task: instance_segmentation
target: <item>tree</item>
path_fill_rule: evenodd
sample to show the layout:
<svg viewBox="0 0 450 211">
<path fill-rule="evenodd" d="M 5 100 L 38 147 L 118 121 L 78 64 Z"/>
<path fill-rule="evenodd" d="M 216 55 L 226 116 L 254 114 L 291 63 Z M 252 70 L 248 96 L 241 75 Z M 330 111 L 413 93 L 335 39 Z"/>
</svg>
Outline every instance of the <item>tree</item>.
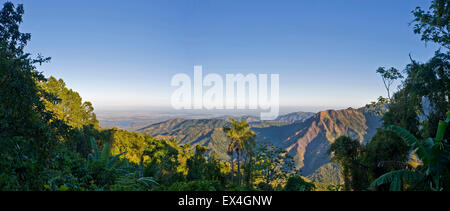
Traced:
<svg viewBox="0 0 450 211">
<path fill-rule="evenodd" d="M 124 130 L 120 130 L 115 128 L 103 131 L 106 133 L 108 133 L 111 144 L 111 155 L 117 155 L 123 152 L 128 152 L 124 156 L 127 160 L 134 164 L 139 164 L 142 157 L 150 140 L 153 138 L 148 135 L 136 132 L 132 132 Z"/>
<path fill-rule="evenodd" d="M 153 177 L 158 179 L 159 183 L 163 185 L 167 185 L 173 182 L 184 178 L 184 170 L 179 167 L 185 167 L 186 163 L 186 159 L 182 160 L 180 155 L 183 151 L 184 146 L 179 146 L 176 140 L 172 140 L 158 139 L 151 138 L 147 140 L 147 144 L 145 149 L 143 155 L 142 161 L 144 166 L 144 177 Z M 189 158 L 186 154 L 184 157 Z"/>
<path fill-rule="evenodd" d="M 226 161 L 223 161 L 217 158 L 217 154 L 213 151 L 209 153 L 208 159 L 206 165 L 206 174 L 205 176 L 207 180 L 216 181 L 218 181 L 222 183 L 220 184 L 226 185 L 228 181 L 227 180 L 226 174 L 230 172 L 229 171 L 228 166 Z"/>
<path fill-rule="evenodd" d="M 388 69 L 387 69 L 384 67 L 380 67 L 376 70 L 382 77 L 383 83 L 387 91 L 389 101 L 391 98 L 390 93 L 390 89 L 394 81 L 400 78 L 404 78 L 403 77 L 398 70 L 392 67 Z"/>
<path fill-rule="evenodd" d="M 447 190 L 450 186 L 448 178 L 449 171 L 448 167 L 450 162 L 449 158 L 450 154 L 449 151 L 450 147 L 444 137 L 447 128 L 450 121 L 450 112 L 449 110 L 445 121 L 441 120 L 439 123 L 438 130 L 435 138 L 427 138 L 423 141 L 419 140 L 406 130 L 401 127 L 393 125 L 388 126 L 384 129 L 394 132 L 400 136 L 417 154 L 422 163 L 416 170 L 403 169 L 389 172 L 376 179 L 370 186 L 372 189 L 383 184 L 389 184 L 392 191 L 399 191 L 405 189 L 405 184 L 409 184 L 410 189 L 423 190 L 431 190 L 438 191 Z"/>
<path fill-rule="evenodd" d="M 423 11 L 419 6 L 412 12 L 415 17 L 414 21 L 414 34 L 421 34 L 421 40 L 426 42 L 431 41 L 439 44 L 448 49 L 450 49 L 450 36 L 449 32 L 450 26 L 450 2 L 447 0 L 433 0 L 430 7 L 429 6 L 429 11 Z"/>
<path fill-rule="evenodd" d="M 268 186 L 276 186 L 282 183 L 286 182 L 288 177 L 295 173 L 295 163 L 291 155 L 289 155 L 287 151 L 271 144 L 260 144 L 255 157 L 255 167 L 256 175 Z"/>
<path fill-rule="evenodd" d="M 0 40 L 4 43 L 2 43 L 5 51 L 10 53 L 15 56 L 26 55 L 26 53 L 24 53 L 24 49 L 28 42 L 31 38 L 31 33 L 23 33 L 19 31 L 19 24 L 21 24 L 23 20 L 22 17 L 24 13 L 24 8 L 22 4 L 19 4 L 16 8 L 12 2 L 6 2 L 3 7 L 0 13 Z"/>
<path fill-rule="evenodd" d="M 229 179 L 231 179 L 231 183 L 234 184 L 234 161 L 233 157 L 234 153 L 234 145 L 230 143 L 230 144 L 227 149 L 227 155 L 230 156 L 230 160 L 231 170 L 230 174 L 231 178 Z"/>
<path fill-rule="evenodd" d="M 408 91 L 409 103 L 413 103 L 415 106 L 415 111 L 419 119 L 422 119 L 423 131 L 423 137 L 430 137 L 436 134 L 438 122 L 446 113 L 450 107 L 449 97 L 450 99 L 450 52 L 444 53 L 437 51 L 434 57 L 425 63 L 420 63 L 416 61 L 412 60 L 411 64 L 407 65 L 406 70 L 407 76 L 403 84 L 404 89 Z M 414 134 L 414 130 L 411 131 L 408 127 L 404 127 Z"/>
<path fill-rule="evenodd" d="M 256 151 L 255 152 L 256 145 L 256 141 L 254 137 L 253 137 L 244 142 L 243 154 L 244 159 L 243 170 L 244 181 L 248 187 L 252 186 L 253 181 L 254 179 L 253 170 L 255 165 L 255 161 Z"/>
<path fill-rule="evenodd" d="M 352 171 L 358 167 L 357 164 L 358 155 L 359 155 L 361 147 L 359 141 L 351 139 L 346 136 L 341 136 L 334 141 L 329 148 L 328 151 L 329 154 L 332 154 L 332 161 L 336 162 L 341 166 L 343 170 L 342 172 L 344 180 L 345 186 L 345 190 L 355 189 L 354 182 L 352 179 Z"/>
<path fill-rule="evenodd" d="M 285 191 L 311 191 L 315 189 L 315 185 L 312 183 L 306 182 L 302 177 L 298 176 L 292 176 L 291 178 L 290 176 L 284 188 Z"/>
<path fill-rule="evenodd" d="M 238 185 L 241 185 L 240 158 L 244 150 L 251 150 L 249 149 L 254 143 L 256 134 L 251 130 L 249 124 L 244 120 L 243 119 L 240 123 L 233 119 L 230 119 L 230 125 L 224 127 L 224 132 L 226 133 L 227 137 L 231 139 L 231 144 L 230 142 L 229 148 L 237 154 L 238 181 Z"/>
<path fill-rule="evenodd" d="M 406 66 L 405 71 L 406 76 L 402 82 L 400 90 L 394 94 L 389 104 L 389 110 L 383 116 L 383 129 L 378 130 L 372 140 L 366 147 L 364 162 L 370 167 L 371 179 L 379 178 L 372 182 L 371 188 L 381 189 L 402 190 L 406 188 L 422 190 L 430 189 L 429 184 L 434 184 L 434 189 L 438 189 L 435 181 L 424 186 L 423 180 L 425 171 L 421 169 L 428 164 L 418 165 L 417 169 L 409 164 L 412 160 L 407 161 L 407 155 L 416 156 L 423 161 L 424 157 L 438 156 L 438 152 L 418 153 L 418 145 L 432 146 L 425 141 L 437 133 L 443 117 L 449 109 L 450 81 L 449 76 L 450 62 L 450 51 L 442 53 L 439 49 L 430 60 L 422 64 L 410 57 L 411 63 Z M 449 50 L 449 19 L 450 9 L 448 0 L 433 0 L 429 11 L 424 11 L 418 7 L 412 12 L 415 17 L 414 33 L 422 35 L 421 39 L 426 42 L 431 41 Z M 450 176 L 446 173 L 440 172 L 441 179 L 440 186 L 445 188 L 446 182 Z M 449 131 L 442 132 L 444 137 L 449 137 Z M 449 169 L 448 165 L 443 169 Z M 371 155 L 376 153 L 377 156 Z"/>
<path fill-rule="evenodd" d="M 410 153 L 410 148 L 405 141 L 398 137 L 395 133 L 381 129 L 378 129 L 376 134 L 372 138 L 364 147 L 359 160 L 365 167 L 366 174 L 365 175 L 367 180 L 367 184 L 382 175 L 390 171 L 408 168 L 408 161 Z"/>
<path fill-rule="evenodd" d="M 377 115 L 381 116 L 385 114 L 388 110 L 389 112 L 389 99 L 380 96 L 375 103 L 375 100 L 368 104 L 366 104 L 364 108 L 366 112 L 368 112 L 373 115 Z"/>
<path fill-rule="evenodd" d="M 31 34 L 20 32 L 20 26 L 24 12 L 23 5 L 16 6 L 10 2 L 6 2 L 0 12 L 0 141 L 1 145 L 0 172 L 0 178 L 8 178 L 9 184 L 0 184 L 0 189 L 25 190 L 29 189 L 36 190 L 42 188 L 48 175 L 43 173 L 45 169 L 51 166 L 52 158 L 52 151 L 57 143 L 61 134 L 68 132 L 63 122 L 53 120 L 52 114 L 45 111 L 43 99 L 51 100 L 55 97 L 43 90 L 36 84 L 46 80 L 42 73 L 37 70 L 37 65 L 47 62 L 51 59 L 39 55 L 33 58 L 31 54 L 24 52 L 25 47 L 31 39 Z"/>
<path fill-rule="evenodd" d="M 56 103 L 53 101 L 44 100 L 46 110 L 52 112 L 55 118 L 65 122 L 68 125 L 75 128 L 82 128 L 83 126 L 92 125 L 96 128 L 99 128 L 98 121 L 96 117 L 92 103 L 88 102 L 82 102 L 81 96 L 76 92 L 71 89 L 67 89 L 65 82 L 61 79 L 57 80 L 57 79 L 51 76 L 48 80 L 41 83 L 42 89 L 58 98 Z"/>
<path fill-rule="evenodd" d="M 190 158 L 187 161 L 188 172 L 187 177 L 188 180 L 200 180 L 205 179 L 206 175 L 207 161 L 205 157 L 207 155 L 205 155 L 208 150 L 208 148 L 200 145 L 196 145 L 195 150 L 195 155 Z"/>
</svg>

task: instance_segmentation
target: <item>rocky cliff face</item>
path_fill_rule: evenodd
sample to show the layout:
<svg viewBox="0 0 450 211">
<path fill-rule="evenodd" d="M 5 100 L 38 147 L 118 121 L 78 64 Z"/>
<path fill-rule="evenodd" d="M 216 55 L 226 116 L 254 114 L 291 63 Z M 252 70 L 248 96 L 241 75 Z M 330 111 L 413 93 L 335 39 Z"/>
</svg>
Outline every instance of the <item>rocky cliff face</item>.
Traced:
<svg viewBox="0 0 450 211">
<path fill-rule="evenodd" d="M 374 135 L 376 128 L 380 126 L 380 122 L 379 118 L 363 111 L 349 108 L 344 110 L 333 110 L 321 111 L 302 123 L 278 127 L 256 129 L 259 141 L 268 141 L 287 150 L 295 159 L 297 166 L 301 167 L 303 175 L 310 175 L 319 168 L 329 162 L 329 156 L 326 151 L 332 142 L 339 136 L 345 135 L 358 140 L 362 143 L 367 142 Z"/>
</svg>

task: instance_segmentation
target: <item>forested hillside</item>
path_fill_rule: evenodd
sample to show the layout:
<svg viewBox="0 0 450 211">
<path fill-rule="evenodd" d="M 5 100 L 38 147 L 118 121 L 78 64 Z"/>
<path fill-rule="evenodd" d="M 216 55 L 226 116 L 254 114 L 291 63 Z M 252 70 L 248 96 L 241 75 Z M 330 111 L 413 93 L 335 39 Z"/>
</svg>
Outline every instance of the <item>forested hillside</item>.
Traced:
<svg viewBox="0 0 450 211">
<path fill-rule="evenodd" d="M 178 140 L 180 144 L 190 144 L 191 146 L 198 145 L 206 146 L 217 154 L 218 158 L 225 160 L 229 160 L 229 156 L 227 154 L 227 149 L 231 141 L 228 139 L 223 131 L 223 127 L 227 124 L 227 120 L 221 119 L 200 119 L 196 120 L 192 119 L 188 120 L 182 119 L 172 119 L 167 121 L 151 125 L 137 131 L 140 132 L 149 134 L 157 138 L 172 139 Z"/>
<path fill-rule="evenodd" d="M 226 127 L 229 117 L 239 121 L 245 120 L 250 123 L 252 127 L 261 129 L 276 125 L 287 125 L 296 122 L 302 122 L 311 117 L 315 113 L 307 112 L 296 112 L 280 116 L 275 121 L 261 121 L 259 118 L 250 116 L 243 116 L 237 117 L 227 116 L 209 119 L 172 119 L 159 123 L 153 124 L 137 130 L 137 132 L 149 134 L 157 138 L 175 139 L 179 141 L 180 144 L 200 145 L 208 147 L 218 155 L 218 158 L 225 160 L 229 160 L 229 157 L 226 152 L 230 141 L 222 130 L 225 125 Z"/>
<path fill-rule="evenodd" d="M 252 128 L 257 134 L 256 139 L 257 143 L 270 143 L 289 152 L 290 155 L 294 157 L 296 167 L 302 169 L 302 175 L 307 176 L 312 174 L 322 166 L 330 163 L 330 155 L 327 154 L 327 150 L 330 145 L 337 137 L 345 135 L 356 139 L 363 143 L 368 142 L 375 133 L 377 128 L 381 126 L 380 116 L 374 113 L 364 112 L 365 109 L 350 109 L 343 110 L 332 110 L 322 111 L 314 115 L 310 115 L 311 113 L 298 112 L 280 116 L 278 119 L 285 124 L 277 125 L 276 121 L 272 121 L 266 125 L 262 126 L 265 123 L 253 121 Z M 147 133 L 155 137 L 173 139 L 179 140 L 179 144 L 201 145 L 207 147 L 216 153 L 221 160 L 230 160 L 227 154 L 227 149 L 230 142 L 226 135 L 222 129 L 228 122 L 222 119 L 202 119 L 198 120 L 172 119 L 171 120 L 151 125 L 142 129 L 137 132 Z M 336 181 L 339 176 L 339 172 L 335 170 L 334 175 Z M 304 116 L 308 119 L 299 118 Z"/>
</svg>

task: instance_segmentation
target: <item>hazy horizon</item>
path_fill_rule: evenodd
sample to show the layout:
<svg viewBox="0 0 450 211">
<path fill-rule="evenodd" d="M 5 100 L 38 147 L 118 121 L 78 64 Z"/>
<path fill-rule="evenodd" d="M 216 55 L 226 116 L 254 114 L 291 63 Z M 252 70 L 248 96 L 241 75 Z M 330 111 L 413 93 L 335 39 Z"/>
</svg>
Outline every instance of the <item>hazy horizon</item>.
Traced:
<svg viewBox="0 0 450 211">
<path fill-rule="evenodd" d="M 168 113 L 200 113 L 233 114 L 233 113 L 240 114 L 251 114 L 253 113 L 258 114 L 263 109 L 220 109 L 222 110 L 214 109 L 209 110 L 207 109 L 188 109 L 178 110 L 174 109 L 170 106 L 143 106 L 141 107 L 127 107 L 105 108 L 95 109 L 96 113 L 121 112 L 150 112 L 148 113 L 154 112 L 159 113 L 163 112 Z M 295 112 L 314 112 L 314 113 L 325 110 L 336 109 L 346 109 L 352 106 L 347 107 L 339 106 L 280 106 L 280 115 Z M 351 107 L 356 109 L 361 107 Z"/>
</svg>

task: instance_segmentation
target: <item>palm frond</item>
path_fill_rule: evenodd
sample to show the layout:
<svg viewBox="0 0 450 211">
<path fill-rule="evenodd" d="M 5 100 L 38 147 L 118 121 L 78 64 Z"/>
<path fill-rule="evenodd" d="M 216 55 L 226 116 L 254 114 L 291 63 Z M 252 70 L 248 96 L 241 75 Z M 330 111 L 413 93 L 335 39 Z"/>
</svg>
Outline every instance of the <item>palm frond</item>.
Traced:
<svg viewBox="0 0 450 211">
<path fill-rule="evenodd" d="M 121 156 L 127 153 L 126 151 L 124 152 L 123 152 L 112 157 L 110 159 L 109 163 L 113 163 L 121 157 L 119 156 Z"/>
<path fill-rule="evenodd" d="M 411 146 L 414 151 L 415 149 L 418 156 L 424 163 L 428 163 L 430 160 L 430 156 L 429 152 L 424 144 L 423 144 L 415 137 L 410 132 L 403 128 L 395 125 L 390 125 L 385 127 L 385 130 L 390 131 L 395 133 L 401 138 L 409 145 Z"/>
<path fill-rule="evenodd" d="M 110 151 L 109 142 L 107 141 L 104 146 L 100 157 L 101 160 L 106 163 L 107 162 L 108 162 L 109 155 Z"/>
<path fill-rule="evenodd" d="M 372 190 L 381 185 L 388 184 L 390 184 L 390 191 L 401 191 L 403 186 L 403 181 L 411 182 L 415 182 L 421 180 L 424 176 L 421 174 L 417 172 L 408 170 L 395 170 L 397 171 L 392 171 L 385 174 L 381 176 L 374 181 L 373 181 L 369 187 L 369 189 L 373 189 Z"/>
<path fill-rule="evenodd" d="M 93 147 L 94 153 L 93 155 L 91 154 L 90 153 L 91 157 L 92 157 L 97 160 L 98 159 L 100 158 L 100 154 L 95 140 L 94 137 L 90 137 L 90 142 L 92 149 Z"/>
<path fill-rule="evenodd" d="M 152 183 L 154 185 L 159 185 L 153 177 L 140 177 L 142 178 L 138 178 L 137 181 L 140 182 L 148 187 L 151 187 Z"/>
</svg>

